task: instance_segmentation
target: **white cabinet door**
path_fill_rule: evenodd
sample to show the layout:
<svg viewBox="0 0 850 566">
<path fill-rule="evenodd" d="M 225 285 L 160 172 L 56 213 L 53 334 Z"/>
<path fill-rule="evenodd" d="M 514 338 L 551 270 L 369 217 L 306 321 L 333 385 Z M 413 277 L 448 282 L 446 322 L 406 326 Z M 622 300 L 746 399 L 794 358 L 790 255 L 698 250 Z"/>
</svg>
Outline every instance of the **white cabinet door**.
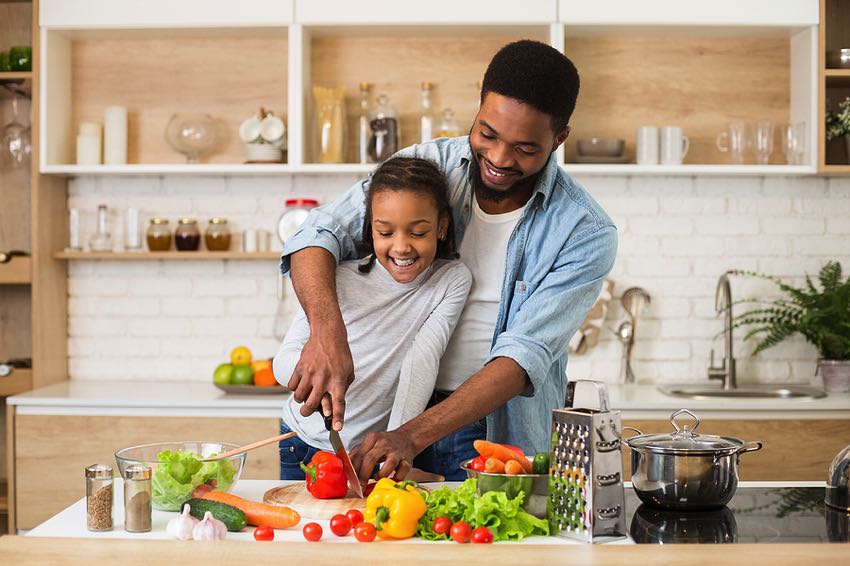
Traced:
<svg viewBox="0 0 850 566">
<path fill-rule="evenodd" d="M 620 0 L 559 0 L 559 20 L 567 24 L 600 25 L 683 25 L 706 26 L 799 26 L 817 25 L 819 21 L 819 0 Z"/>
<path fill-rule="evenodd" d="M 40 25 L 45 28 L 56 29 L 126 28 L 163 27 L 265 27 L 287 25 L 292 22 L 293 0 L 240 0 L 236 2 L 229 0 L 40 0 Z"/>
</svg>

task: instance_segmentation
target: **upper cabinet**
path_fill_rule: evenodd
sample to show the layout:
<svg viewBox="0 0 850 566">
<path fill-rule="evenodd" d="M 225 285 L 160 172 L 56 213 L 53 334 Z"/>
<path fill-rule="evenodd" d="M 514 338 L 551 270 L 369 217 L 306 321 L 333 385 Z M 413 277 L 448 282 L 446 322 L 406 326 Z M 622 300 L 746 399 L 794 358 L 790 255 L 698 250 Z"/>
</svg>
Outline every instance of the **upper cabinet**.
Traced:
<svg viewBox="0 0 850 566">
<path fill-rule="evenodd" d="M 227 174 L 367 172 L 373 165 L 359 163 L 360 83 L 370 84 L 370 107 L 383 92 L 397 111 L 401 147 L 417 142 L 422 82 L 431 83 L 431 112 L 438 120 L 444 108 L 451 108 L 462 132 L 469 130 L 477 110 L 481 77 L 492 54 L 508 41 L 531 38 L 549 43 L 575 60 L 583 81 L 570 139 L 558 153 L 568 171 L 592 174 L 813 174 L 818 171 L 822 118 L 819 114 L 819 0 L 722 0 L 710 1 L 677 0 L 538 0 L 519 4 L 514 0 L 433 0 L 424 4 L 383 0 L 243 0 L 237 3 L 218 1 L 43 0 L 41 13 L 43 60 L 41 172 L 65 174 Z M 128 107 L 128 165 L 119 166 L 76 166 L 75 137 L 82 122 L 102 121 L 103 109 L 111 104 Z M 201 164 L 188 164 L 164 141 L 165 126 L 173 112 L 206 112 L 222 123 L 221 147 Z M 286 115 L 288 152 L 284 164 L 246 164 L 245 148 L 237 133 L 240 124 L 262 105 Z M 641 126 L 680 126 L 690 142 L 682 165 L 635 165 L 636 130 Z M 343 88 L 344 145 L 339 163 L 321 163 L 318 149 L 324 134 L 313 94 L 316 88 Z M 715 139 L 734 123 L 772 122 L 774 146 L 767 163 L 758 163 L 751 147 L 741 162 L 718 150 Z M 576 141 L 591 137 L 624 139 L 626 151 L 620 163 L 577 163 Z M 796 124 L 805 148 L 791 163 L 785 156 L 782 135 L 787 124 Z"/>
<path fill-rule="evenodd" d="M 40 27 L 50 29 L 137 28 L 160 27 L 192 28 L 197 27 L 258 27 L 285 26 L 292 22 L 293 0 L 241 0 L 234 2 L 219 0 L 149 0 L 142 1 L 115 0 L 41 0 Z"/>
</svg>

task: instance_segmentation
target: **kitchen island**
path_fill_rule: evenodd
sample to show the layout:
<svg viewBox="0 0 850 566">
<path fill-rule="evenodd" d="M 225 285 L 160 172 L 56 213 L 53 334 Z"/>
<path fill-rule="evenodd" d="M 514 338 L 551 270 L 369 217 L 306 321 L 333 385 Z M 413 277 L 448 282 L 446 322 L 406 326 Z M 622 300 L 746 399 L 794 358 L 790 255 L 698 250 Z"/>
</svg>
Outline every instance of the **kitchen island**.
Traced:
<svg viewBox="0 0 850 566">
<path fill-rule="evenodd" d="M 95 462 L 113 463 L 115 450 L 131 445 L 172 440 L 206 440 L 246 444 L 277 433 L 279 414 L 288 394 L 283 388 L 277 395 L 228 395 L 206 382 L 92 382 L 71 380 L 8 398 L 7 425 L 10 453 L 15 454 L 9 483 L 11 530 L 33 528 L 79 498 L 83 468 Z M 685 406 L 703 418 L 700 432 L 764 441 L 765 449 L 742 460 L 741 477 L 746 480 L 825 480 L 827 466 L 836 453 L 850 441 L 850 394 L 831 395 L 814 400 L 742 399 L 715 401 L 681 399 L 665 395 L 651 385 L 609 385 L 611 408 L 622 411 L 623 422 L 647 432 L 670 432 L 669 414 Z M 278 476 L 278 450 L 273 444 L 250 453 L 242 478 L 270 481 Z M 54 476 L 80 478 L 80 483 L 52 481 Z M 579 390 L 576 403 L 597 403 Z M 59 461 L 53 456 L 56 452 L 64 455 Z M 628 480 L 629 465 L 623 465 Z"/>
<path fill-rule="evenodd" d="M 49 564 L 73 557 L 75 561 L 104 560 L 154 564 L 187 560 L 195 564 L 201 560 L 266 560 L 284 557 L 309 564 L 352 559 L 362 562 L 432 564 L 435 560 L 497 563 L 524 562 L 585 564 L 651 563 L 656 564 L 707 563 L 797 564 L 806 560 L 831 559 L 839 563 L 845 560 L 850 549 L 846 544 L 824 544 L 829 537 L 810 534 L 820 527 L 824 532 L 822 502 L 818 501 L 824 485 L 810 482 L 766 483 L 743 482 L 730 507 L 737 510 L 738 524 L 767 533 L 778 529 L 758 525 L 760 516 L 784 515 L 777 525 L 784 535 L 766 537 L 742 544 L 687 545 L 683 544 L 638 544 L 631 538 L 603 545 L 586 545 L 558 537 L 530 537 L 519 543 L 508 542 L 492 545 L 461 545 L 451 542 L 428 542 L 417 539 L 356 543 L 353 536 L 336 537 L 328 531 L 328 517 L 303 517 L 299 526 L 285 531 L 278 530 L 272 544 L 252 541 L 251 527 L 240 533 L 228 533 L 228 540 L 210 544 L 165 540 L 165 523 L 176 514 L 154 511 L 151 533 L 131 534 L 123 530 L 123 508 L 120 495 L 115 500 L 115 529 L 104 533 L 90 533 L 85 526 L 85 499 L 80 500 L 26 535 L 0 538 L 0 558 L 6 563 Z M 246 480 L 234 485 L 234 493 L 250 499 L 261 499 L 264 491 L 283 482 Z M 315 520 L 324 526 L 325 534 L 319 543 L 305 543 L 299 527 L 309 520 Z M 627 486 L 627 515 L 633 522 L 641 516 L 642 506 L 638 505 L 631 488 Z M 765 512 L 764 496 L 775 494 L 780 507 Z M 632 525 L 631 531 L 641 540 L 643 527 Z M 694 530 L 719 532 L 694 523 Z M 121 484 L 116 480 L 116 495 L 120 494 Z M 800 542 L 818 540 L 823 543 Z"/>
</svg>

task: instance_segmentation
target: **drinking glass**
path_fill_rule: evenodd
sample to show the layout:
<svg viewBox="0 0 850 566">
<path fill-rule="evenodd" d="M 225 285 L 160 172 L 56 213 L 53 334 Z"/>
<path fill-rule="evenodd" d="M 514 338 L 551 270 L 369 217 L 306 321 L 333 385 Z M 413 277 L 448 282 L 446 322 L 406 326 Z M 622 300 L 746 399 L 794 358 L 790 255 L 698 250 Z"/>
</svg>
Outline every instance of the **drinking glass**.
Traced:
<svg viewBox="0 0 850 566">
<path fill-rule="evenodd" d="M 756 159 L 758 164 L 768 164 L 770 156 L 773 152 L 774 138 L 774 123 L 769 121 L 760 121 L 755 124 L 755 147 Z"/>
<path fill-rule="evenodd" d="M 31 151 L 30 128 L 21 123 L 18 119 L 18 94 L 14 92 L 11 99 L 12 109 L 12 121 L 3 127 L 2 143 L 0 161 L 4 167 L 9 167 L 13 168 L 23 166 L 28 162 Z"/>
<path fill-rule="evenodd" d="M 743 164 L 745 153 L 751 148 L 751 139 L 750 128 L 747 123 L 736 121 L 728 124 L 726 129 L 717 136 L 716 141 L 716 146 L 721 152 L 730 153 L 730 159 L 733 164 Z"/>
<path fill-rule="evenodd" d="M 806 126 L 805 122 L 798 122 L 784 124 L 781 131 L 783 144 L 783 150 L 787 163 L 791 165 L 799 165 L 803 164 L 806 146 Z"/>
</svg>

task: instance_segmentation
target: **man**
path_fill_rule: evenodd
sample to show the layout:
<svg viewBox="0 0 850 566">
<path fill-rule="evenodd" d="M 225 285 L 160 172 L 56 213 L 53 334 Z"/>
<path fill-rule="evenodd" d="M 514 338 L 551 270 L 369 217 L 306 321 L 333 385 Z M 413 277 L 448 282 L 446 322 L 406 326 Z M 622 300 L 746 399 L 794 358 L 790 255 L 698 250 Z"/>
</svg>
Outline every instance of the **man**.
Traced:
<svg viewBox="0 0 850 566">
<path fill-rule="evenodd" d="M 615 224 L 582 188 L 560 169 L 553 152 L 566 140 L 579 88 L 579 76 L 571 61 L 552 47 L 525 39 L 503 47 L 491 61 L 483 79 L 480 109 L 468 137 L 438 140 L 401 150 L 401 154 L 433 159 L 447 173 L 461 259 L 473 273 L 473 287 L 441 366 L 434 398 L 426 411 L 392 432 L 370 433 L 351 455 L 362 479 L 368 477 L 381 461 L 380 476 L 405 477 L 418 454 L 417 466 L 450 479 L 462 479 L 459 462 L 474 455 L 472 440 L 484 437 L 517 446 L 529 453 L 549 450 L 551 410 L 563 405 L 566 382 L 567 344 L 596 298 L 615 258 L 617 241 Z M 362 223 L 364 181 L 351 188 L 340 200 L 314 210 L 300 230 L 285 244 L 281 272 L 290 272 L 296 292 L 310 322 L 311 334 L 289 383 L 305 417 L 320 408 L 332 417 L 337 431 L 343 426 L 345 390 L 355 377 L 333 285 L 336 261 L 355 257 Z"/>
</svg>

